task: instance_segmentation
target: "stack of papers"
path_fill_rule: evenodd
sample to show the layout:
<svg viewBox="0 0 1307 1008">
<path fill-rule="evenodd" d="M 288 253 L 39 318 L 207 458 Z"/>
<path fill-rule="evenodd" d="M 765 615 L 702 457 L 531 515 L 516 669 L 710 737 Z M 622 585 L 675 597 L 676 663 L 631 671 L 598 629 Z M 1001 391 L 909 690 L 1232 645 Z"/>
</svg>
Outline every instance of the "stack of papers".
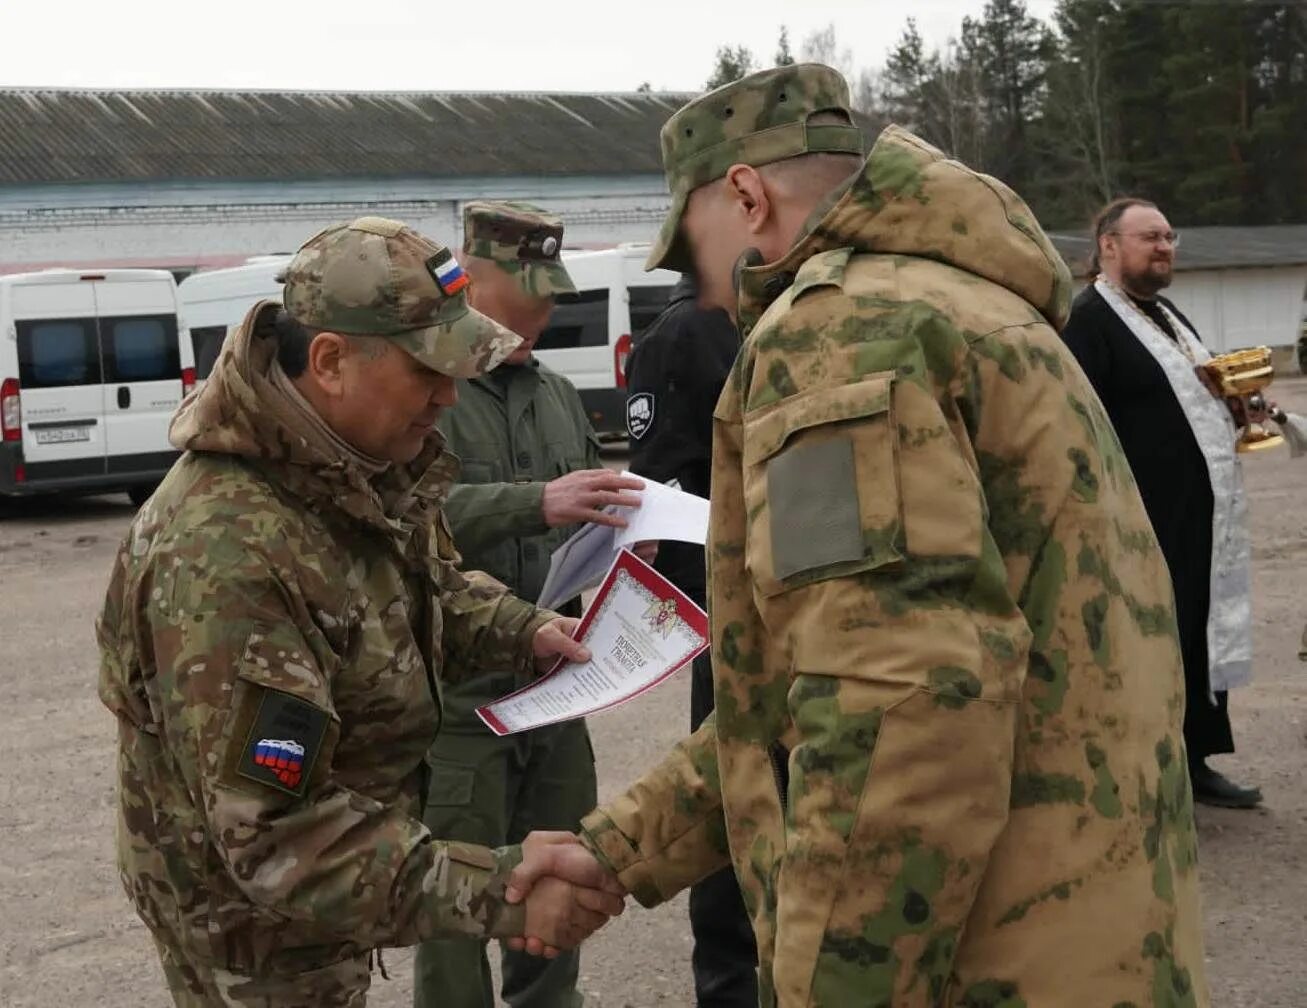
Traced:
<svg viewBox="0 0 1307 1008">
<path fill-rule="evenodd" d="M 623 529 L 587 524 L 552 554 L 550 568 L 538 602 L 540 608 L 555 609 L 602 582 L 619 553 L 639 542 L 672 540 L 700 544 L 706 543 L 709 518 L 709 500 L 672 487 L 645 480 L 641 507 L 635 508 L 609 506 L 606 512 L 622 516 L 629 524 Z M 635 475 L 624 471 L 625 476 Z"/>
</svg>

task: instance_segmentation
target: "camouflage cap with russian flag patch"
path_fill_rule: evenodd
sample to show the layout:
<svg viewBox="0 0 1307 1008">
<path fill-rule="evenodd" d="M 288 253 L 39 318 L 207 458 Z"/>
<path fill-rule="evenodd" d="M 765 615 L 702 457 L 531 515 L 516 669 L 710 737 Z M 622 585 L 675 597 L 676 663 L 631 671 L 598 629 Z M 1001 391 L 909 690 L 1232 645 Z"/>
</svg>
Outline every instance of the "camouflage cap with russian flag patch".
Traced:
<svg viewBox="0 0 1307 1008">
<path fill-rule="evenodd" d="M 515 277 L 524 291 L 531 296 L 544 298 L 563 293 L 576 293 L 576 288 L 561 259 L 564 224 L 559 217 L 529 203 L 513 201 L 473 201 L 465 205 L 463 254 L 492 261 L 501 269 Z"/>
<path fill-rule="evenodd" d="M 470 281 L 450 250 L 396 221 L 378 217 L 364 217 L 325 229 L 302 246 L 285 272 L 283 299 L 287 311 L 304 326 L 345 334 L 387 337 L 429 368 L 454 377 L 473 377 L 494 368 L 520 344 L 520 337 L 468 306 L 465 292 Z"/>
<path fill-rule="evenodd" d="M 733 164 L 759 166 L 807 153 L 823 152 L 861 154 L 864 146 L 862 133 L 852 121 L 849 86 L 840 73 L 827 65 L 809 63 L 784 66 L 755 73 L 702 95 L 681 108 L 663 126 L 660 137 L 664 170 L 672 203 L 646 263 L 647 271 L 660 267 L 687 271 L 691 265 L 680 231 L 680 221 L 691 191 L 724 176 Z M 845 122 L 823 121 L 822 113 L 833 113 Z"/>
</svg>

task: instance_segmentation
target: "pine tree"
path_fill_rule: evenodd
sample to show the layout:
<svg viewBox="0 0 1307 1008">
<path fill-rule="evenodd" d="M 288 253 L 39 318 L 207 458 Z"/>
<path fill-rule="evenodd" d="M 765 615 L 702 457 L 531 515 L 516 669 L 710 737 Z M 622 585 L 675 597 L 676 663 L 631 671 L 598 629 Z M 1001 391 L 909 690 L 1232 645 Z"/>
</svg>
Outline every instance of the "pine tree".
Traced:
<svg viewBox="0 0 1307 1008">
<path fill-rule="evenodd" d="M 779 34 L 777 49 L 774 58 L 774 65 L 778 67 L 783 66 L 793 65 L 795 60 L 791 51 L 787 26 L 781 26 Z"/>
<path fill-rule="evenodd" d="M 1055 41 L 1049 29 L 1029 13 L 1023 0 L 988 0 L 979 21 L 964 19 L 962 38 L 964 47 L 974 51 L 980 71 L 984 102 L 985 168 L 1020 189 L 1031 179 L 1033 167 L 1027 144 L 1028 124 L 1041 113 L 1048 65 L 1055 51 Z"/>
<path fill-rule="evenodd" d="M 706 83 L 706 89 L 711 90 L 740 79 L 753 72 L 755 65 L 754 56 L 748 48 L 743 46 L 720 46 L 716 53 L 716 65 L 712 74 Z"/>
</svg>

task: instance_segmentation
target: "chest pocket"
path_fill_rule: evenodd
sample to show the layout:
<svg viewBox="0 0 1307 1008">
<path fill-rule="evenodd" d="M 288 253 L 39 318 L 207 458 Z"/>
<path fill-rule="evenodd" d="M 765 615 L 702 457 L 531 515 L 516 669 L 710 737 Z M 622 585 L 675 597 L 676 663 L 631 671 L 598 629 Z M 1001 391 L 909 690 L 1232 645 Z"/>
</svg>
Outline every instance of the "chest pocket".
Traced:
<svg viewBox="0 0 1307 1008">
<path fill-rule="evenodd" d="M 565 441 L 549 441 L 546 446 L 549 469 L 548 478 L 554 478 L 579 470 L 589 468 L 589 452 L 599 450 L 600 442 L 593 432 L 587 431 L 583 439 L 572 437 Z"/>
<path fill-rule="evenodd" d="M 759 590 L 766 597 L 822 580 L 902 565 L 909 558 L 978 558 L 983 524 L 980 485 L 933 396 L 911 381 L 896 381 L 894 372 L 880 372 L 848 385 L 810 390 L 744 420 L 744 494 L 750 520 L 745 559 Z"/>
<path fill-rule="evenodd" d="M 878 568 L 901 560 L 903 548 L 895 433 L 892 422 L 892 373 L 878 373 L 854 384 L 805 392 L 745 420 L 743 446 L 745 502 L 750 518 L 745 560 L 761 593 L 771 595 L 812 582 Z"/>
</svg>

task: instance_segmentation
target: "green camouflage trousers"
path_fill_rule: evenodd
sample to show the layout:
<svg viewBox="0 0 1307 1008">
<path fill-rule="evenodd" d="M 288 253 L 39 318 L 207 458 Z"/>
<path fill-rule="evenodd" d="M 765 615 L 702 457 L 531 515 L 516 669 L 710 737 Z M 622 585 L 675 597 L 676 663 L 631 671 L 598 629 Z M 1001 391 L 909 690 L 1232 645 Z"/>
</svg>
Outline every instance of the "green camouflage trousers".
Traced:
<svg viewBox="0 0 1307 1008">
<path fill-rule="evenodd" d="M 510 691 L 511 682 L 492 690 L 480 679 L 475 699 L 453 686 L 445 695 L 445 720 L 429 756 L 431 776 L 424 821 L 435 837 L 497 846 L 520 842 L 532 830 L 576 830 L 581 817 L 593 808 L 597 799 L 593 751 L 583 720 L 498 739 L 472 714 L 473 707 Z M 417 951 L 414 988 L 416 1008 L 494 1008 L 496 1001 L 484 943 L 470 938 L 425 942 Z M 504 949 L 502 997 L 513 1008 L 578 1008 L 583 1001 L 576 989 L 580 955 L 575 951 L 550 960 Z"/>
</svg>

